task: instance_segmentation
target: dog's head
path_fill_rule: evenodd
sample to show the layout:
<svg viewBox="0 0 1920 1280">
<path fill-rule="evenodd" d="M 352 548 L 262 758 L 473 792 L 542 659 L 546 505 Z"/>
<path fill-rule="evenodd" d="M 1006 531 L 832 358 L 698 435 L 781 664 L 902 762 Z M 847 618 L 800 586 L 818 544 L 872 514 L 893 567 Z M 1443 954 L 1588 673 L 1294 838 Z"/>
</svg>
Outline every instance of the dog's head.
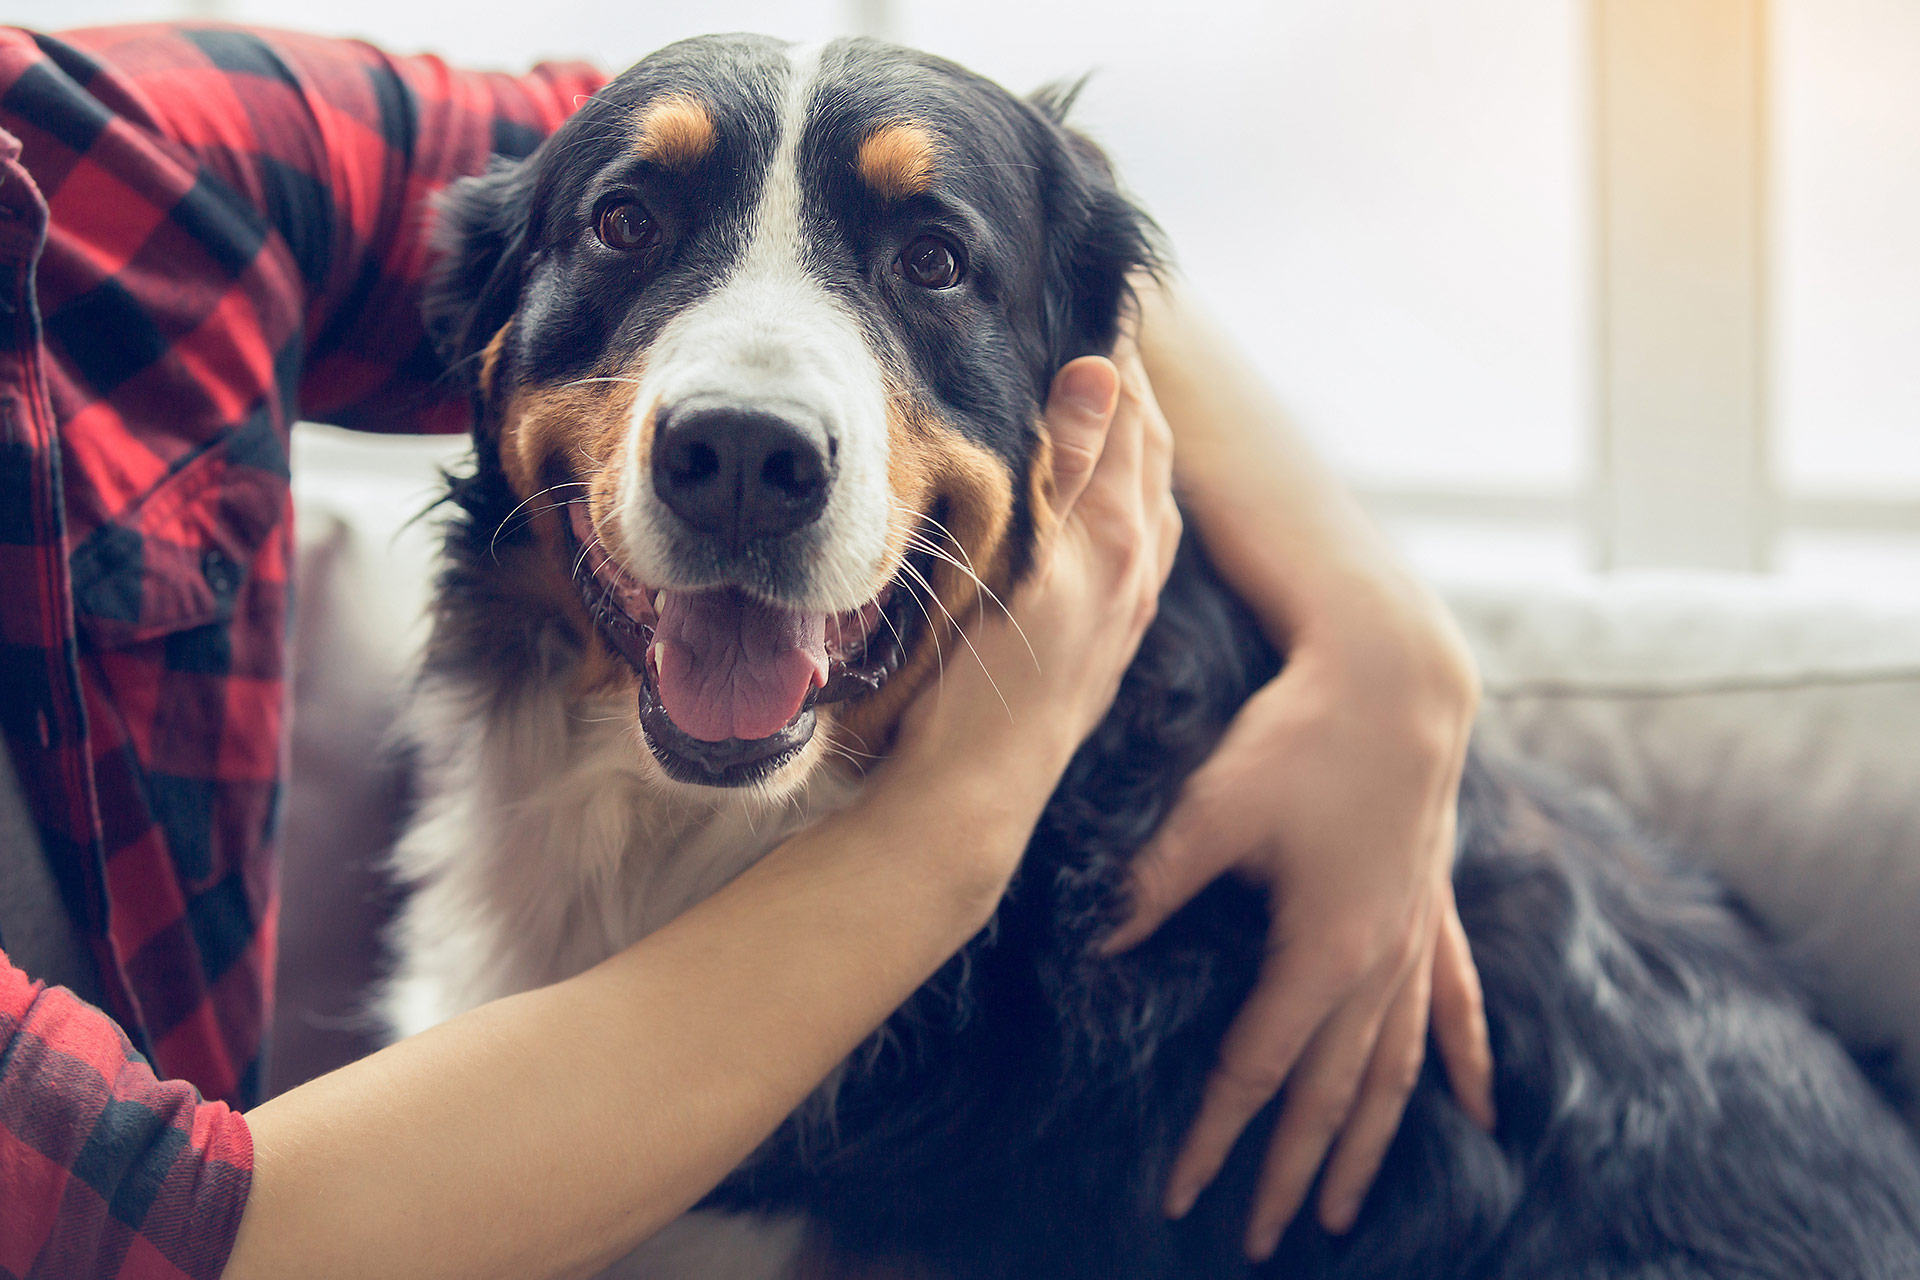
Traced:
<svg viewBox="0 0 1920 1280">
<path fill-rule="evenodd" d="M 1147 228 L 1093 148 L 1061 127 L 1059 99 L 1025 102 L 950 62 L 859 39 L 806 50 L 758 37 L 709 37 L 669 46 L 615 79 L 527 159 L 456 186 L 444 206 L 444 260 L 428 302 L 428 326 L 475 386 L 479 467 L 520 508 L 486 536 L 518 548 L 501 571 L 544 576 L 551 608 L 573 617 L 586 686 L 631 693 L 650 754 L 677 781 L 726 787 L 799 778 L 819 758 L 822 715 L 852 750 L 877 750 L 905 699 L 952 650 L 952 626 L 1024 573 L 1043 519 L 1051 466 L 1040 413 L 1053 373 L 1072 357 L 1111 349 L 1132 271 L 1150 262 Z"/>
</svg>

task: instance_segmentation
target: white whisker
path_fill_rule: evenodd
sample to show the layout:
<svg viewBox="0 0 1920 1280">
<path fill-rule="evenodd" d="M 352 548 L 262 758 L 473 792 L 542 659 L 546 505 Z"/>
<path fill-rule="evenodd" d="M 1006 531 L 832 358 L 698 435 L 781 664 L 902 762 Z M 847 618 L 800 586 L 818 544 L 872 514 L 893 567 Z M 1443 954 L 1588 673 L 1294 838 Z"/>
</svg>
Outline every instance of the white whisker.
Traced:
<svg viewBox="0 0 1920 1280">
<path fill-rule="evenodd" d="M 588 487 L 586 482 L 565 482 L 560 484 L 548 486 L 530 495 L 515 506 L 497 525 L 490 541 L 489 554 L 498 565 L 497 544 L 499 539 L 514 516 L 537 499 L 552 493 L 555 489 L 569 487 Z"/>
<path fill-rule="evenodd" d="M 608 376 L 591 376 L 573 380 L 561 385 L 564 389 L 597 383 L 615 383 L 628 384 L 637 386 L 642 385 L 641 379 L 631 377 L 607 375 Z"/>
<path fill-rule="evenodd" d="M 928 626 L 929 638 L 935 649 L 938 672 L 937 683 L 943 687 L 944 683 L 944 657 L 939 640 L 938 630 L 917 593 L 909 587 L 908 596 L 922 612 Z M 902 571 L 926 590 L 927 594 L 932 595 L 932 589 L 923 576 L 909 564 L 903 562 Z M 896 638 L 900 634 L 896 631 Z M 904 651 L 904 639 L 902 645 Z"/>
<path fill-rule="evenodd" d="M 985 662 L 963 629 L 929 586 L 928 590 L 936 606 L 940 608 L 952 628 L 982 667 L 983 673 L 1001 701 L 1011 720 L 1015 718 L 1010 705 L 994 680 Z M 923 586 L 927 585 L 924 577 L 908 566 L 908 570 Z"/>
<path fill-rule="evenodd" d="M 580 554 L 572 566 L 570 576 L 577 577 L 588 555 L 595 549 L 601 548 L 602 544 L 600 537 L 595 536 L 590 543 L 582 547 Z"/>
<path fill-rule="evenodd" d="M 921 519 L 939 529 L 946 539 L 968 562 L 963 564 L 919 530 L 908 528 L 905 535 L 910 546 L 948 564 L 973 582 L 977 593 L 991 600 L 1014 628 L 1038 670 L 1042 668 L 1029 638 L 1009 607 L 975 571 L 964 546 L 943 523 L 930 515 L 919 516 L 896 503 L 894 508 L 911 519 Z M 984 600 L 977 606 L 984 612 Z"/>
</svg>

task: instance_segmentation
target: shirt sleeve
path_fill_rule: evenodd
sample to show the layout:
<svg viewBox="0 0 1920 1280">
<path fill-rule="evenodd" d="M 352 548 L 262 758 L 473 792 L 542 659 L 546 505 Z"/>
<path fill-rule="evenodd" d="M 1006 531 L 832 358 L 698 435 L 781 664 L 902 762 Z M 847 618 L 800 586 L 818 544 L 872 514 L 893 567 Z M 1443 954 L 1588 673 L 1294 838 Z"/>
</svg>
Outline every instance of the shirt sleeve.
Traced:
<svg viewBox="0 0 1920 1280">
<path fill-rule="evenodd" d="M 523 75 L 457 70 L 433 55 L 395 56 L 359 41 L 223 26 L 134 26 L 79 31 L 63 37 L 112 70 L 125 100 L 112 105 L 189 151 L 212 179 L 239 193 L 285 243 L 307 292 L 300 412 L 303 417 L 364 429 L 411 431 L 466 430 L 467 405 L 432 349 L 419 316 L 421 292 L 430 262 L 434 197 L 452 180 L 484 172 L 494 155 L 525 156 L 606 80 L 604 74 L 584 63 L 546 63 Z"/>
<path fill-rule="evenodd" d="M 254 1145 L 243 1117 L 220 1102 L 207 1102 L 184 1082 L 159 1080 L 112 1021 L 69 991 L 32 982 L 0 952 L 0 1207 L 0 1275 L 97 1277 L 101 1280 L 216 1280 L 227 1264 L 251 1184 Z"/>
</svg>

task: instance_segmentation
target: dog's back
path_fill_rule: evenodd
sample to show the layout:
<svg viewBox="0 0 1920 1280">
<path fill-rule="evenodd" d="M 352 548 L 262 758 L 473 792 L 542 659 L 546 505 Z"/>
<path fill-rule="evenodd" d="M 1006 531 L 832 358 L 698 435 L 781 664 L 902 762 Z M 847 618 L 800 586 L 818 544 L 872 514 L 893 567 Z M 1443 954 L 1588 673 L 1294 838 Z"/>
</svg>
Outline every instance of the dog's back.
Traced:
<svg viewBox="0 0 1920 1280">
<path fill-rule="evenodd" d="M 1252 984 L 1266 940 L 1266 906 L 1248 886 L 1219 882 L 1136 951 L 1108 959 L 1096 947 L 1123 907 L 1125 867 L 1241 702 L 1276 672 L 1279 659 L 1189 546 L 1112 714 L 1084 749 L 1051 802 L 1000 917 L 850 1063 L 827 1104 L 807 1108 L 714 1198 L 717 1206 L 801 1211 L 844 1258 L 948 1277 L 1527 1277 L 1890 1277 L 1920 1275 L 1920 1157 L 1909 1134 L 1833 1039 L 1816 1026 L 1751 929 L 1711 882 L 1676 868 L 1604 798 L 1524 765 L 1475 754 L 1465 774 L 1456 894 L 1484 985 L 1497 1073 L 1498 1130 L 1490 1137 L 1466 1119 L 1431 1062 L 1354 1231 L 1331 1237 L 1303 1213 L 1268 1267 L 1254 1268 L 1241 1251 L 1246 1211 L 1276 1108 L 1244 1136 L 1222 1176 L 1184 1221 L 1167 1222 L 1159 1209 L 1165 1179 L 1227 1024 Z"/>
</svg>

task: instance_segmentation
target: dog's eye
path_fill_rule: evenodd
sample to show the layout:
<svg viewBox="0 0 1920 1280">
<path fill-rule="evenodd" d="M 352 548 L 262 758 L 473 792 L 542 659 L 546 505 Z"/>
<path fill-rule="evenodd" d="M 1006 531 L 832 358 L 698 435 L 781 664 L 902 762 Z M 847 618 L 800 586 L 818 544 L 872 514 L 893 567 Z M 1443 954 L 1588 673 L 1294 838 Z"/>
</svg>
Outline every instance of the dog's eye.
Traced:
<svg viewBox="0 0 1920 1280">
<path fill-rule="evenodd" d="M 634 252 L 650 248 L 658 242 L 660 234 L 658 225 L 644 207 L 635 201 L 626 200 L 607 205 L 599 214 L 596 229 L 599 239 L 610 248 L 623 252 Z"/>
<path fill-rule="evenodd" d="M 961 275 L 961 268 L 957 253 L 950 243 L 938 236 L 920 236 L 911 242 L 901 254 L 898 265 L 905 277 L 914 284 L 927 289 L 945 289 L 957 284 Z"/>
</svg>

